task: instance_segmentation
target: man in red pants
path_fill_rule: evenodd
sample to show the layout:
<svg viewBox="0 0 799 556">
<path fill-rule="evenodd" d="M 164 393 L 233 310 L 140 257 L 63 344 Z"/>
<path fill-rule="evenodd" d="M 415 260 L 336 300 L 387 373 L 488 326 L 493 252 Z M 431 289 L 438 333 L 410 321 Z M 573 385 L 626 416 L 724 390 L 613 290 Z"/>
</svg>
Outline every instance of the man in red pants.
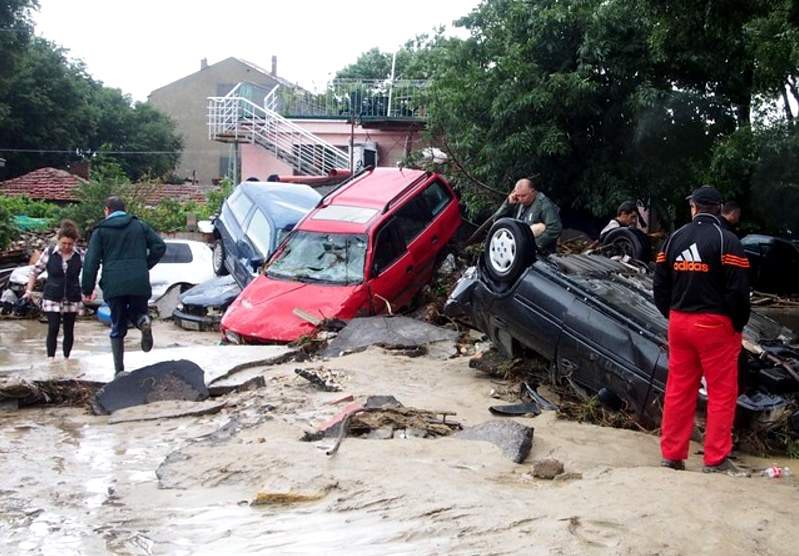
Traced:
<svg viewBox="0 0 799 556">
<path fill-rule="evenodd" d="M 668 320 L 669 368 L 661 430 L 662 466 L 682 470 L 688 454 L 700 381 L 704 374 L 708 396 L 704 454 L 704 472 L 728 472 L 736 474 L 740 471 L 729 458 L 732 447 L 732 431 L 737 399 L 738 358 L 741 348 L 741 333 L 750 316 L 748 274 L 749 262 L 737 237 L 720 223 L 721 194 L 711 186 L 702 186 L 689 197 L 693 221 L 672 234 L 658 255 L 654 281 L 655 304 Z"/>
</svg>

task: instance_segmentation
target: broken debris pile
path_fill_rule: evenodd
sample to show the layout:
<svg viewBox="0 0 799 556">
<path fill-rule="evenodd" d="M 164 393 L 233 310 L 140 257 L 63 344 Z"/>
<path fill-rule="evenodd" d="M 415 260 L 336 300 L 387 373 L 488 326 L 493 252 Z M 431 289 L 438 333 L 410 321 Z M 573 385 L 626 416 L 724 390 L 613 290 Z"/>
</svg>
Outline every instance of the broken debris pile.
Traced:
<svg viewBox="0 0 799 556">
<path fill-rule="evenodd" d="M 77 406 L 87 403 L 102 385 L 96 382 L 77 380 L 63 380 L 59 379 L 30 381 L 16 377 L 1 377 L 0 382 L 0 405 L 21 407 L 38 404 L 55 404 Z"/>
<path fill-rule="evenodd" d="M 337 452 L 344 438 L 348 436 L 366 436 L 373 438 L 389 439 L 397 436 L 404 437 L 432 437 L 447 436 L 462 428 L 460 423 L 447 419 L 456 414 L 448 411 L 438 411 L 406 407 L 392 396 L 369 396 L 365 403 L 355 402 L 351 403 L 337 415 L 322 425 L 318 431 L 311 433 L 306 432 L 300 440 L 307 441 L 316 441 L 326 437 L 337 437 L 336 445 L 328 452 L 329 456 Z"/>
<path fill-rule="evenodd" d="M 294 372 L 299 376 L 308 381 L 322 391 L 331 392 L 336 392 L 341 391 L 340 381 L 345 378 L 343 374 L 333 370 L 321 366 L 316 368 L 296 368 Z"/>
</svg>

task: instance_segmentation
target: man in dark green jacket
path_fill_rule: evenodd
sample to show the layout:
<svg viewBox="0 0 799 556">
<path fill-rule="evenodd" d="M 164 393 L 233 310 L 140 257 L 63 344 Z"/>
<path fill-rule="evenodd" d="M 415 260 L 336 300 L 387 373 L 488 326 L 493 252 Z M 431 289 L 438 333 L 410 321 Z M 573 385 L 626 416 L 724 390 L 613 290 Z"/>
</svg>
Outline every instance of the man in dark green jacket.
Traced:
<svg viewBox="0 0 799 556">
<path fill-rule="evenodd" d="M 513 191 L 497 212 L 494 218 L 508 217 L 523 221 L 529 225 L 535 237 L 536 247 L 543 253 L 553 253 L 562 230 L 558 207 L 545 195 L 536 189 L 531 179 L 524 178 L 517 181 Z"/>
<path fill-rule="evenodd" d="M 116 373 L 123 372 L 124 339 L 130 321 L 142 331 L 141 346 L 143 351 L 151 351 L 153 344 L 151 323 L 148 313 L 148 300 L 151 295 L 149 271 L 164 255 L 166 248 L 164 241 L 146 224 L 125 212 L 125 204 L 119 197 L 109 197 L 104 208 L 105 219 L 99 223 L 91 237 L 84 261 L 82 279 L 83 301 L 90 302 L 94 297 L 94 290 L 98 271 L 102 265 L 100 283 L 105 301 L 110 307 L 112 324 L 110 336 Z"/>
</svg>

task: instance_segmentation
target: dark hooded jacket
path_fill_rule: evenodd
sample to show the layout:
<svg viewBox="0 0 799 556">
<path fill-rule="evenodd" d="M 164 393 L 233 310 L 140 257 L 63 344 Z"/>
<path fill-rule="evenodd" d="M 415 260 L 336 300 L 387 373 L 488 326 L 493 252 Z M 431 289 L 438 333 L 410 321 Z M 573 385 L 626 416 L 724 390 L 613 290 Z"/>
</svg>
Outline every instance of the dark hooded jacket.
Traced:
<svg viewBox="0 0 799 556">
<path fill-rule="evenodd" d="M 100 285 L 105 299 L 126 295 L 151 297 L 151 288 L 148 271 L 164 256 L 166 248 L 164 241 L 145 223 L 128 214 L 118 214 L 105 219 L 97 226 L 91 238 L 84 260 L 82 280 L 82 290 L 85 295 L 90 295 L 94 289 L 98 271 L 102 265 L 102 274 Z"/>
</svg>

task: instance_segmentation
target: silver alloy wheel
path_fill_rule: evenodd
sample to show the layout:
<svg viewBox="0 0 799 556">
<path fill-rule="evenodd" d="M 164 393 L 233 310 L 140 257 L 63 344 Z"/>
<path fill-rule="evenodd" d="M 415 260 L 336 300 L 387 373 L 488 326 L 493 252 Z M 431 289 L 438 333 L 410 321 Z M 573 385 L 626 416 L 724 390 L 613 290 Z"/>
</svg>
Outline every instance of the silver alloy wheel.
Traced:
<svg viewBox="0 0 799 556">
<path fill-rule="evenodd" d="M 500 228 L 493 233 L 489 245 L 489 260 L 494 270 L 499 274 L 504 274 L 508 272 L 515 261 L 516 255 L 516 242 L 511 232 L 506 228 Z"/>
<path fill-rule="evenodd" d="M 224 253 L 223 247 L 220 239 L 214 246 L 213 253 L 212 251 L 213 270 L 218 274 L 222 271 L 224 263 Z"/>
</svg>

